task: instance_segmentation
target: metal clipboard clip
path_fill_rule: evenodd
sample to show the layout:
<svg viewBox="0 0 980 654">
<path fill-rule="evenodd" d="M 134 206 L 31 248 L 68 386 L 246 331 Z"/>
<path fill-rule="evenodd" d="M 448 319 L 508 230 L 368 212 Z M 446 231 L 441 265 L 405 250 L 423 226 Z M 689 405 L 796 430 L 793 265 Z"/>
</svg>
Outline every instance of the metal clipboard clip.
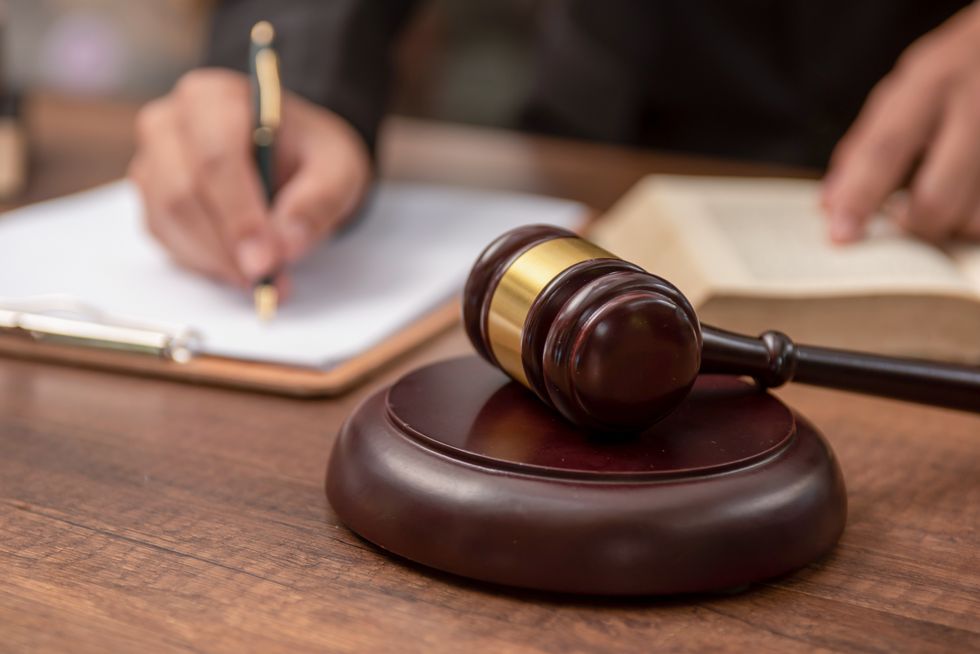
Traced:
<svg viewBox="0 0 980 654">
<path fill-rule="evenodd" d="M 69 297 L 55 295 L 20 299 L 0 298 L 0 334 L 8 334 L 38 341 L 150 355 L 180 363 L 188 363 L 199 348 L 201 336 L 188 326 L 138 320 L 113 315 Z"/>
</svg>

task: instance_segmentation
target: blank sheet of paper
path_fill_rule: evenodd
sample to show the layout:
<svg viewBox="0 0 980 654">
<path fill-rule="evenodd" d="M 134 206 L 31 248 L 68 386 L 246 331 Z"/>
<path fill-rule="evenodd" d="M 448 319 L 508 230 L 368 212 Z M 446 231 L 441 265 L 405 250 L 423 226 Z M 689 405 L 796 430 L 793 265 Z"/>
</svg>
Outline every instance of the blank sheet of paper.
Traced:
<svg viewBox="0 0 980 654">
<path fill-rule="evenodd" d="M 139 193 L 127 182 L 123 181 L 0 215 L 0 299 L 7 304 L 48 295 L 69 296 L 115 316 L 190 326 L 202 336 L 199 352 L 237 358 L 327 368 L 369 349 L 460 292 L 468 271 L 480 251 L 496 236 L 521 224 L 544 223 L 572 227 L 580 223 L 585 213 L 581 204 L 537 196 L 406 183 L 382 183 L 376 187 L 360 220 L 291 269 L 294 292 L 271 323 L 262 324 L 255 315 L 251 295 L 178 268 L 144 230 Z"/>
</svg>

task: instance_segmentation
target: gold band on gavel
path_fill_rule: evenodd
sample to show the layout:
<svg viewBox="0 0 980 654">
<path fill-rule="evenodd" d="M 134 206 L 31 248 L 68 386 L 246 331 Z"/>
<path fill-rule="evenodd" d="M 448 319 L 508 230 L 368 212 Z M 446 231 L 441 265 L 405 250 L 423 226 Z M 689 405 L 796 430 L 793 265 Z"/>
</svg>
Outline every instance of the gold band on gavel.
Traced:
<svg viewBox="0 0 980 654">
<path fill-rule="evenodd" d="M 521 349 L 524 327 L 529 312 L 535 300 L 550 282 L 562 272 L 580 262 L 596 259 L 616 259 L 617 257 L 589 242 L 578 238 L 568 237 L 546 241 L 534 246 L 519 256 L 504 273 L 492 296 L 487 322 L 488 339 L 493 354 L 500 366 L 515 379 L 530 387 L 524 371 Z"/>
</svg>

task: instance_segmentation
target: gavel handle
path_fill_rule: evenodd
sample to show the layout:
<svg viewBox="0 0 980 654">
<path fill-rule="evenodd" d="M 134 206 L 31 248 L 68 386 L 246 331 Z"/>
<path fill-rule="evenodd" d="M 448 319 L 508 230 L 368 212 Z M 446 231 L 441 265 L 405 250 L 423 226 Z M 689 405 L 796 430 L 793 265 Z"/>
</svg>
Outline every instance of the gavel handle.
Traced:
<svg viewBox="0 0 980 654">
<path fill-rule="evenodd" d="M 703 340 L 701 372 L 752 376 L 761 386 L 776 387 L 790 381 L 969 411 L 980 412 L 980 367 L 884 356 L 796 344 L 781 332 L 769 331 L 755 338 L 703 326 Z"/>
</svg>

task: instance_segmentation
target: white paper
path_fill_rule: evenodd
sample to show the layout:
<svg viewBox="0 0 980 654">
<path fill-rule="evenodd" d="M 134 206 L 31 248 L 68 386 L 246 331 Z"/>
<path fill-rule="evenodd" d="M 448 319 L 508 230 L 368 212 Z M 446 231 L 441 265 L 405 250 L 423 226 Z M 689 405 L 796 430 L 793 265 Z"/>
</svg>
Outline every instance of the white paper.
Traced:
<svg viewBox="0 0 980 654">
<path fill-rule="evenodd" d="M 256 317 L 250 294 L 195 275 L 176 266 L 144 230 L 139 193 L 126 181 L 27 207 L 0 216 L 0 298 L 7 302 L 53 295 L 71 297 L 117 317 L 190 326 L 203 337 L 199 352 L 240 358 L 328 368 L 375 345 L 458 293 L 476 256 L 495 236 L 523 224 L 542 223 L 571 227 L 583 220 L 584 208 L 578 203 L 528 195 L 405 183 L 382 183 L 375 189 L 362 219 L 293 268 L 293 293 L 272 322 L 264 324 Z"/>
</svg>

